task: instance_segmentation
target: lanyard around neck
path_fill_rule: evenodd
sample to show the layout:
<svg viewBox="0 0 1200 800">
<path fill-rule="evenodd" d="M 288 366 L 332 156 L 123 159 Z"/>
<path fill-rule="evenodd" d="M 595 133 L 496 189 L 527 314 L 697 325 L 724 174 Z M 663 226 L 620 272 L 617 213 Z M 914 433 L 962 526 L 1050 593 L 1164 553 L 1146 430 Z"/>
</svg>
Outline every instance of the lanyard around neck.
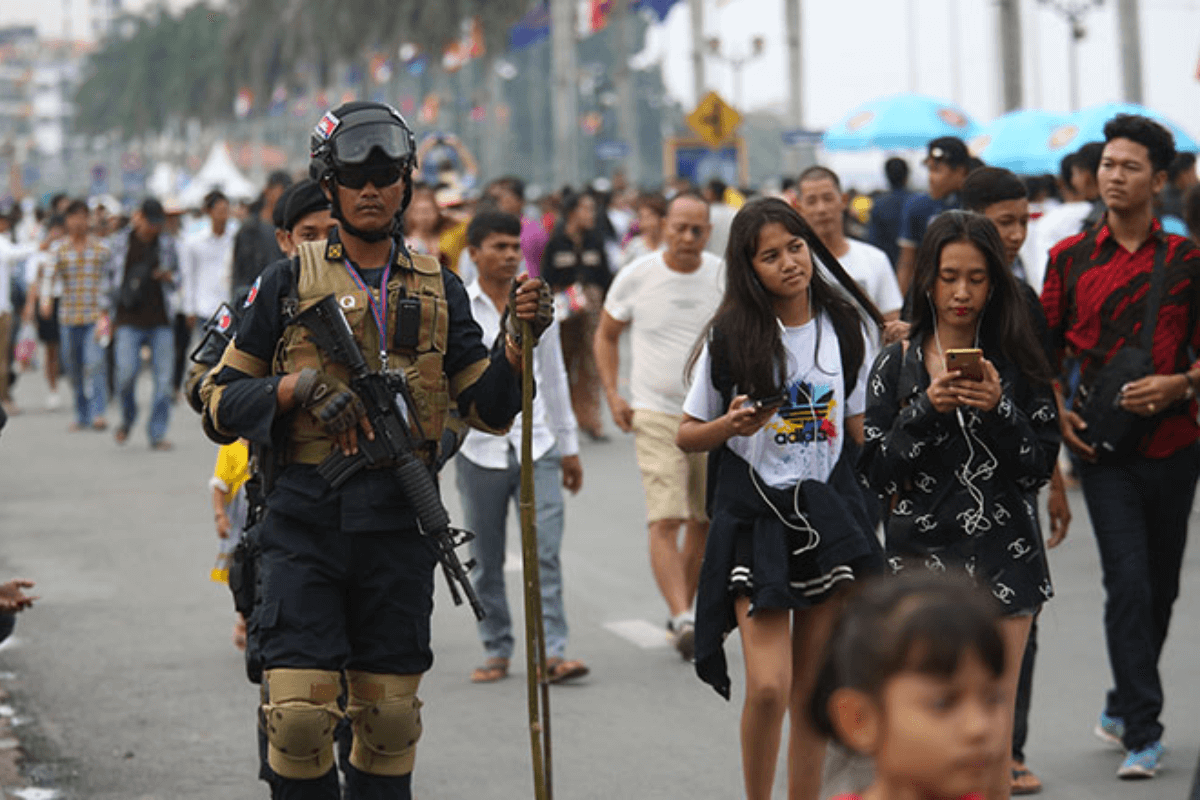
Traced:
<svg viewBox="0 0 1200 800">
<path fill-rule="evenodd" d="M 380 361 L 383 369 L 387 370 L 387 308 L 388 286 L 391 269 L 395 255 L 395 244 L 393 244 L 380 281 L 380 300 L 376 303 L 370 289 L 348 258 L 343 259 L 344 266 L 351 278 L 359 289 L 366 295 L 369 310 L 374 318 L 379 335 Z"/>
</svg>

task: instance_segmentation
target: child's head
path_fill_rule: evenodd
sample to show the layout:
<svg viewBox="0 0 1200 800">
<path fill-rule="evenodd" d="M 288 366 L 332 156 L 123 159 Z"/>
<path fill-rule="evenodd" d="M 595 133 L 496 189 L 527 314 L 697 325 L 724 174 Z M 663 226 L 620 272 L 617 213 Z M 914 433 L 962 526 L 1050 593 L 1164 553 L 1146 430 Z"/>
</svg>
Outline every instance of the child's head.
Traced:
<svg viewBox="0 0 1200 800">
<path fill-rule="evenodd" d="M 916 339 L 932 333 L 939 325 L 970 328 L 985 350 L 998 352 L 1032 379 L 1045 380 L 1051 375 L 1045 354 L 1033 331 L 1029 300 L 1005 261 L 1005 249 L 995 225 L 982 214 L 966 211 L 946 211 L 930 222 L 917 254 L 914 281 L 911 338 Z"/>
<path fill-rule="evenodd" d="M 875 761 L 876 780 L 918 789 L 921 796 L 956 798 L 982 788 L 989 770 L 1008 753 L 1005 718 L 1008 708 L 1000 682 L 1004 668 L 1004 645 L 998 627 L 998 610 L 991 599 L 966 582 L 939 573 L 875 580 L 852 597 L 831 636 L 809 710 L 817 730 Z"/>
</svg>

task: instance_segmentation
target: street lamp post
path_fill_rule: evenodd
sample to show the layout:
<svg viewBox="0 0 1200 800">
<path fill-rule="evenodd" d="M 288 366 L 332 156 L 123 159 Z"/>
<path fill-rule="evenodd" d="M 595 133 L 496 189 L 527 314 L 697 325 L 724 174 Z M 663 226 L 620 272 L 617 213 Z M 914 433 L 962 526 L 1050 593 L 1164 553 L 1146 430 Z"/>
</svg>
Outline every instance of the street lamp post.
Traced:
<svg viewBox="0 0 1200 800">
<path fill-rule="evenodd" d="M 1042 5 L 1046 5 L 1063 16 L 1069 24 L 1069 93 L 1070 111 L 1076 111 L 1079 107 L 1078 44 L 1086 35 L 1086 28 L 1084 24 L 1084 18 L 1088 11 L 1103 4 L 1103 0 L 1038 0 Z"/>
<path fill-rule="evenodd" d="M 761 36 L 754 36 L 751 40 L 749 53 L 726 54 L 722 53 L 721 40 L 716 36 L 707 40 L 709 55 L 731 67 L 734 78 L 734 86 L 733 107 L 744 113 L 742 101 L 742 70 L 747 63 L 761 57 L 765 50 L 765 39 Z"/>
</svg>

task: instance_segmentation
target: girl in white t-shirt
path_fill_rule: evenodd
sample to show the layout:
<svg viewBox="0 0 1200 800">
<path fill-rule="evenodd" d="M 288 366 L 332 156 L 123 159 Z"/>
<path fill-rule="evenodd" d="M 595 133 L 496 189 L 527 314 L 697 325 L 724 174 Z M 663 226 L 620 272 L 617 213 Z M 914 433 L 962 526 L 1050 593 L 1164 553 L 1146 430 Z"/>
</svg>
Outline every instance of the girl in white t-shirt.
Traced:
<svg viewBox="0 0 1200 800">
<path fill-rule="evenodd" d="M 747 685 L 741 728 L 744 779 L 748 800 L 770 798 L 785 712 L 790 715 L 789 798 L 817 798 L 825 740 L 812 726 L 806 708 L 836 605 L 827 601 L 857 574 L 883 566 L 865 498 L 853 473 L 853 454 L 861 440 L 869 344 L 858 308 L 813 270 L 814 251 L 876 322 L 882 317 L 793 208 L 780 200 L 766 199 L 747 204 L 733 220 L 727 252 L 726 292 L 693 363 L 691 385 L 676 443 L 685 451 L 713 451 L 709 474 L 711 523 L 697 601 L 696 664 L 697 674 L 728 699 L 729 687 L 721 641 L 734 626 L 741 630 Z"/>
</svg>

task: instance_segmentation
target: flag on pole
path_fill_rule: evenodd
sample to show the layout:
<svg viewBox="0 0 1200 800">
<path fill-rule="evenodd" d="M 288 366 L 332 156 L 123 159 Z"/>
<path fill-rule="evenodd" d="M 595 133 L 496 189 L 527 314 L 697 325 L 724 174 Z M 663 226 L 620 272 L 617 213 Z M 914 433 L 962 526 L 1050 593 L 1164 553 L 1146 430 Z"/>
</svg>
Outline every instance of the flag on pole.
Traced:
<svg viewBox="0 0 1200 800">
<path fill-rule="evenodd" d="M 614 9 L 615 4 L 615 0 L 590 0 L 590 33 L 596 33 L 604 29 L 607 25 L 609 16 Z"/>
<path fill-rule="evenodd" d="M 636 0 L 635 5 L 637 7 L 651 10 L 658 18 L 660 22 L 664 21 L 670 10 L 678 0 Z"/>
<path fill-rule="evenodd" d="M 514 50 L 519 50 L 527 48 L 548 37 L 550 33 L 551 23 L 551 11 L 548 3 L 543 3 L 529 12 L 515 25 L 510 30 L 510 47 Z"/>
</svg>

